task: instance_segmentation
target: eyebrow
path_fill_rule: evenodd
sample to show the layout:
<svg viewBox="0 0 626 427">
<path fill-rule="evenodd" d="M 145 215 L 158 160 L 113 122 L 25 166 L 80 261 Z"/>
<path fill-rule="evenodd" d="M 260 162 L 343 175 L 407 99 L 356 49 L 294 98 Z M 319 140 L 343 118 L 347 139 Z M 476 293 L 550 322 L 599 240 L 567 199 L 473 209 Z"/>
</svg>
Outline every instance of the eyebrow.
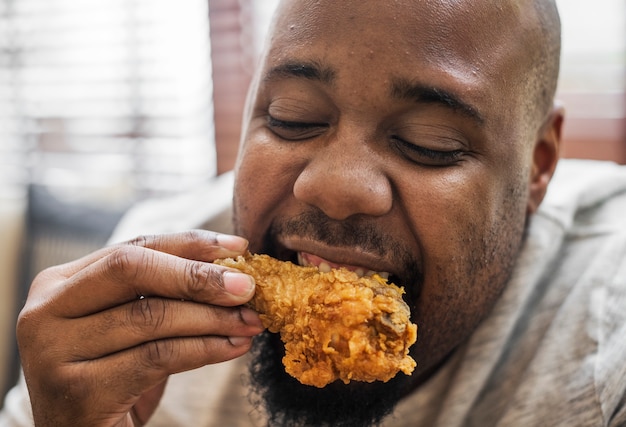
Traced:
<svg viewBox="0 0 626 427">
<path fill-rule="evenodd" d="M 264 81 L 272 81 L 284 78 L 288 78 L 297 77 L 320 82 L 329 85 L 333 83 L 336 75 L 335 71 L 316 62 L 288 62 L 286 63 L 280 64 L 270 69 L 264 76 Z"/>
<path fill-rule="evenodd" d="M 484 125 L 484 119 L 477 109 L 449 91 L 437 87 L 414 83 L 406 79 L 394 79 L 390 91 L 392 98 L 410 100 L 419 103 L 432 103 L 439 104 L 463 114 L 476 122 L 480 125 Z M 288 78 L 303 78 L 329 85 L 335 81 L 336 73 L 333 69 L 324 66 L 317 62 L 286 62 L 271 68 L 264 76 L 263 80 L 267 82 Z"/>
<path fill-rule="evenodd" d="M 418 103 L 430 103 L 439 104 L 465 115 L 476 122 L 480 125 L 484 124 L 484 119 L 477 109 L 454 94 L 441 88 L 411 82 L 404 79 L 397 79 L 393 81 L 391 89 L 391 96 L 397 99 L 411 100 Z"/>
</svg>

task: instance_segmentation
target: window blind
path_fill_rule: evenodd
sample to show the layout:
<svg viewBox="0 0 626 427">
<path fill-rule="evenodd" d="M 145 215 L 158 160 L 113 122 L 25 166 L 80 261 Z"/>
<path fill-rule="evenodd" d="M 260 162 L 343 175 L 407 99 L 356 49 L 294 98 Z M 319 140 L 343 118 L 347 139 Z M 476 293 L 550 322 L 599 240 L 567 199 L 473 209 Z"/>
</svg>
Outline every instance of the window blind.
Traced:
<svg viewBox="0 0 626 427">
<path fill-rule="evenodd" d="M 564 103 L 566 112 L 561 153 L 564 157 L 588 158 L 615 161 L 626 164 L 626 0 L 599 0 L 591 2 L 564 0 L 557 0 L 561 15 L 562 25 L 562 49 L 561 72 L 557 97 Z"/>
<path fill-rule="evenodd" d="M 107 202 L 124 201 L 181 190 L 216 174 L 216 163 L 214 136 L 208 10 L 207 0 L 187 0 L 180 2 L 165 0 L 0 0 L 0 178 L 6 188 L 18 189 L 22 186 L 33 183 L 64 189 L 75 196 L 104 198 Z"/>
</svg>

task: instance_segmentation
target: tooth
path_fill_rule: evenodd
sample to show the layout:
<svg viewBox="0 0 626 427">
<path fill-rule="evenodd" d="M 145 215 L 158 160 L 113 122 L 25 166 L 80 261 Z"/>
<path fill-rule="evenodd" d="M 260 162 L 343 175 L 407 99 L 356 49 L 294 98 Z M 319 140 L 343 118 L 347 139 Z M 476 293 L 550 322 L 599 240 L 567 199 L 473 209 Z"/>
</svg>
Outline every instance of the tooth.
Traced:
<svg viewBox="0 0 626 427">
<path fill-rule="evenodd" d="M 374 272 L 376 271 L 370 270 L 366 273 L 367 274 L 365 275 L 370 277 L 378 273 Z"/>
<path fill-rule="evenodd" d="M 331 268 L 329 264 L 325 262 L 321 262 L 318 267 L 319 271 L 323 273 L 327 273 L 331 271 Z"/>
<path fill-rule="evenodd" d="M 297 254 L 297 260 L 299 265 L 304 266 L 305 266 L 305 263 L 301 253 L 299 251 Z"/>
<path fill-rule="evenodd" d="M 356 273 L 358 277 L 363 277 L 365 273 L 364 271 L 365 270 L 361 268 L 357 268 L 354 272 Z"/>
<path fill-rule="evenodd" d="M 384 279 L 387 280 L 389 279 L 390 273 L 388 272 L 379 272 L 378 275 Z"/>
</svg>

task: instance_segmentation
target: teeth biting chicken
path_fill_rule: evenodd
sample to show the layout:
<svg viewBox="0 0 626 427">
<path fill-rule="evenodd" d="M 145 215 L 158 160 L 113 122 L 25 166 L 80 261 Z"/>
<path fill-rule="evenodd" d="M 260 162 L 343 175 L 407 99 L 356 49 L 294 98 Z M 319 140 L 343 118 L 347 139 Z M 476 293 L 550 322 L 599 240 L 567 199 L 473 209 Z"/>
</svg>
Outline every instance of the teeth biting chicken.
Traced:
<svg viewBox="0 0 626 427">
<path fill-rule="evenodd" d="M 279 333 L 285 346 L 284 364 L 286 372 L 305 384 L 321 388 L 338 379 L 346 383 L 353 381 L 388 381 L 400 371 L 409 376 L 417 364 L 409 355 L 409 347 L 416 342 L 417 326 L 409 321 L 410 310 L 402 298 L 403 290 L 374 272 L 371 276 L 360 277 L 356 273 L 345 268 L 324 268 L 323 272 L 315 266 L 299 266 L 289 262 L 283 262 L 265 255 L 248 255 L 230 258 L 214 261 L 218 264 L 239 270 L 254 277 L 256 282 L 256 293 L 249 305 L 259 312 L 264 325 L 270 332 Z"/>
</svg>

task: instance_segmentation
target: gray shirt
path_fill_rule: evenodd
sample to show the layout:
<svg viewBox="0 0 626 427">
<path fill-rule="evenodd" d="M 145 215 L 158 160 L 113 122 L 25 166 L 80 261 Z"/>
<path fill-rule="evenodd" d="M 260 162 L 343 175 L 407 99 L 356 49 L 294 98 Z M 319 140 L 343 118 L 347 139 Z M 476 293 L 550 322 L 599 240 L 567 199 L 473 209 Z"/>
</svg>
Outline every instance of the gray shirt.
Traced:
<svg viewBox="0 0 626 427">
<path fill-rule="evenodd" d="M 401 402 L 384 426 L 508 426 L 626 426 L 626 167 L 602 162 L 562 160 L 544 202 L 531 220 L 527 239 L 511 280 L 495 308 L 468 340 L 429 381 Z M 248 405 L 242 379 L 246 363 L 243 359 L 205 367 L 171 377 L 161 405 L 149 423 L 150 426 L 244 426 L 261 425 L 261 415 Z M 122 240 L 139 234 L 174 231 L 202 227 L 229 233 L 232 176 L 226 174 L 209 187 L 171 200 L 151 201 L 140 205 L 123 220 L 113 239 Z M 1 426 L 31 426 L 27 392 L 23 380 L 8 395 L 0 421 Z"/>
</svg>

